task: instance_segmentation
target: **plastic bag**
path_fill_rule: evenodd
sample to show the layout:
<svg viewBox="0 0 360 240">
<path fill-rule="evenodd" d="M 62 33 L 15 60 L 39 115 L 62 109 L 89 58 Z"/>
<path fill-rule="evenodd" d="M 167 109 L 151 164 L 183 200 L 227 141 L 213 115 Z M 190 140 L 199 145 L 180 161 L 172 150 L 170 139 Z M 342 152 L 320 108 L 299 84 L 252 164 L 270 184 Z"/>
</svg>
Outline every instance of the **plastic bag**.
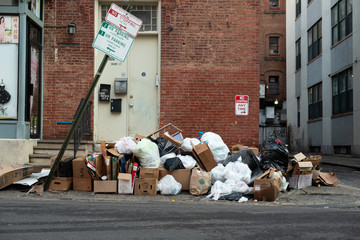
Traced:
<svg viewBox="0 0 360 240">
<path fill-rule="evenodd" d="M 195 167 L 196 163 L 196 161 L 192 156 L 188 155 L 182 156 L 184 155 L 178 155 L 178 156 L 183 164 L 183 166 L 187 169 L 191 169 Z"/>
<path fill-rule="evenodd" d="M 132 137 L 124 137 L 117 141 L 116 140 L 115 147 L 119 153 L 126 154 L 131 154 L 133 149 L 136 147 L 136 143 L 134 141 Z"/>
<path fill-rule="evenodd" d="M 155 142 L 159 149 L 159 151 L 160 157 L 173 152 L 179 148 L 177 146 L 166 139 L 161 137 L 159 137 L 153 142 Z"/>
<path fill-rule="evenodd" d="M 180 193 L 181 191 L 182 186 L 181 183 L 177 182 L 173 176 L 171 175 L 167 175 L 160 179 L 159 183 L 158 181 L 158 186 L 157 190 L 160 191 L 161 194 L 166 195 L 176 195 Z"/>
<path fill-rule="evenodd" d="M 233 192 L 231 186 L 228 185 L 220 181 L 216 181 L 212 187 L 209 195 L 207 195 L 207 198 L 211 198 L 211 197 L 215 200 L 217 200 L 222 196 L 230 194 Z"/>
<path fill-rule="evenodd" d="M 156 144 L 145 138 L 143 138 L 136 146 L 133 150 L 133 152 L 134 156 L 138 158 L 139 161 L 141 166 L 145 168 L 158 168 L 160 164 L 160 159 L 158 147 Z"/>
<path fill-rule="evenodd" d="M 181 158 L 176 157 L 174 158 L 170 158 L 165 161 L 164 166 L 167 170 L 172 171 L 178 169 L 185 169 L 185 168 L 181 160 L 179 159 Z"/>
<path fill-rule="evenodd" d="M 191 146 L 191 142 L 194 146 L 199 144 L 201 142 L 196 138 L 185 138 L 182 143 L 181 148 L 186 151 L 191 152 L 193 149 L 192 144 Z"/>
<path fill-rule="evenodd" d="M 210 149 L 214 156 L 215 161 L 219 163 L 219 162 L 223 162 L 228 156 L 230 152 L 229 148 L 227 146 L 223 141 L 221 137 L 217 134 L 210 132 L 205 132 L 201 137 L 201 141 L 203 142 L 207 142 Z"/>
<path fill-rule="evenodd" d="M 160 165 L 158 166 L 163 167 L 164 167 L 164 163 L 165 163 L 167 159 L 171 158 L 175 158 L 176 156 L 176 154 L 174 153 L 170 153 L 165 155 L 164 155 L 160 157 Z"/>
<path fill-rule="evenodd" d="M 211 186 L 211 173 L 203 171 L 202 171 L 198 168 L 193 168 L 192 171 L 190 181 L 190 185 L 189 190 L 190 194 L 198 196 L 198 195 L 202 195 L 207 194 Z"/>
<path fill-rule="evenodd" d="M 260 150 L 260 156 L 261 160 L 260 162 L 263 169 L 268 169 L 272 167 L 280 171 L 284 174 L 286 173 L 289 162 L 288 155 L 288 149 L 287 149 L 285 144 L 282 143 L 279 139 L 269 138 L 263 144 Z"/>
<path fill-rule="evenodd" d="M 212 180 L 213 181 L 215 182 L 218 181 L 224 182 L 225 181 L 224 174 L 225 168 L 223 164 L 218 164 L 218 166 L 217 166 L 211 170 Z"/>
<path fill-rule="evenodd" d="M 227 180 L 231 179 L 235 181 L 236 182 L 245 182 L 247 185 L 250 181 L 252 172 L 251 171 L 247 165 L 247 164 L 238 161 L 236 162 L 231 162 L 229 163 L 225 166 L 224 177 Z"/>
<path fill-rule="evenodd" d="M 233 162 L 238 161 L 240 157 L 241 158 L 241 162 L 246 163 L 252 172 L 251 177 L 251 178 L 248 184 L 249 186 L 253 186 L 254 180 L 258 177 L 263 173 L 260 162 L 255 154 L 251 150 L 247 149 L 243 149 L 227 157 L 223 164 L 226 166 L 229 162 Z"/>
</svg>

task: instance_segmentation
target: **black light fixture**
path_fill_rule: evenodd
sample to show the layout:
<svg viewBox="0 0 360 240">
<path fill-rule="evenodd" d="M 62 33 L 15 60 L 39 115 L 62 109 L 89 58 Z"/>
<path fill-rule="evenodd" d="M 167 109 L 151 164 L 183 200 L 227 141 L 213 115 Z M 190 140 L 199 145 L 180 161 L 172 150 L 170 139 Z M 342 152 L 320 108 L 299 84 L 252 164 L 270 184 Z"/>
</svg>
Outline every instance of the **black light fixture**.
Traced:
<svg viewBox="0 0 360 240">
<path fill-rule="evenodd" d="M 173 27 L 171 26 L 169 26 L 168 29 L 169 32 L 173 31 Z"/>
<path fill-rule="evenodd" d="M 75 22 L 71 22 L 68 26 L 68 32 L 70 35 L 74 35 L 76 31 L 76 23 Z"/>
</svg>

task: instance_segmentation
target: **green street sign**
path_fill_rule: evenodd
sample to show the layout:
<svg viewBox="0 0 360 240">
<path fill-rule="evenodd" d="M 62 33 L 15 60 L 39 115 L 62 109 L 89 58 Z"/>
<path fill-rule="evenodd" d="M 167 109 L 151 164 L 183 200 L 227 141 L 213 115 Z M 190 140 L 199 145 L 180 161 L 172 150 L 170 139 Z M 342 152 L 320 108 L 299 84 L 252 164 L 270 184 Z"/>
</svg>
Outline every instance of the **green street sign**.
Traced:
<svg viewBox="0 0 360 240">
<path fill-rule="evenodd" d="M 103 22 L 95 39 L 92 45 L 95 48 L 103 52 L 109 56 L 120 61 L 120 62 L 124 62 L 133 43 L 134 38 L 130 36 L 116 27 L 106 22 Z"/>
</svg>

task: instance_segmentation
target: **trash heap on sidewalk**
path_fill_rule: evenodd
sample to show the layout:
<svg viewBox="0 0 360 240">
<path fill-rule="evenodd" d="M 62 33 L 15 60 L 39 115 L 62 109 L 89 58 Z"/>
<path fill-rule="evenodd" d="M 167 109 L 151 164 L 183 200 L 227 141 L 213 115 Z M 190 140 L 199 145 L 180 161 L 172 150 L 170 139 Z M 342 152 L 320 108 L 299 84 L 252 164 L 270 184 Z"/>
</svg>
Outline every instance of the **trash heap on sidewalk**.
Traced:
<svg viewBox="0 0 360 240">
<path fill-rule="evenodd" d="M 181 130 L 172 124 L 168 124 L 148 136 L 124 137 L 113 143 L 100 142 L 100 152 L 91 152 L 86 156 L 75 158 L 63 158 L 55 177 L 52 179 L 49 190 L 54 191 L 67 191 L 71 189 L 78 191 L 87 191 L 97 193 L 144 196 L 167 195 L 177 195 L 186 190 L 193 195 L 199 196 L 203 195 L 214 200 L 226 200 L 243 202 L 253 199 L 259 201 L 274 201 L 278 198 L 280 191 L 304 188 L 313 185 L 321 185 L 336 186 L 337 180 L 334 173 L 322 173 L 319 169 L 320 155 L 307 157 L 301 153 L 295 155 L 293 159 L 289 159 L 287 146 L 278 139 L 271 138 L 266 140 L 260 148 L 239 145 L 232 146 L 231 151 L 218 134 L 211 132 L 200 133 L 201 137 L 195 138 L 183 137 Z M 6 186 L 1 183 L 12 175 L 11 171 L 6 173 L 0 172 L 0 186 Z M 17 167 L 13 172 L 18 172 Z M 54 161 L 53 157 L 50 162 Z"/>
</svg>

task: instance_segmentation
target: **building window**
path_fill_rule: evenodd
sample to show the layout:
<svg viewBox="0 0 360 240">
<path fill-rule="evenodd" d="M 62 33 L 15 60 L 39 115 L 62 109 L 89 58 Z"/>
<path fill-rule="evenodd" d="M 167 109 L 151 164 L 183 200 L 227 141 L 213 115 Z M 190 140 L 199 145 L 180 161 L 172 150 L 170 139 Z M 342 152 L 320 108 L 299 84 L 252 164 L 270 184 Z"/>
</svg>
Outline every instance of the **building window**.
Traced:
<svg viewBox="0 0 360 240">
<path fill-rule="evenodd" d="M 269 37 L 269 54 L 272 55 L 278 55 L 279 53 L 279 37 Z"/>
<path fill-rule="evenodd" d="M 308 31 L 308 61 L 310 61 L 320 55 L 322 51 L 322 20 L 319 20 L 318 22 L 311 27 Z"/>
<path fill-rule="evenodd" d="M 297 127 L 300 127 L 300 97 L 297 97 Z"/>
<path fill-rule="evenodd" d="M 296 4 L 296 19 L 301 13 L 301 0 L 295 0 Z"/>
<path fill-rule="evenodd" d="M 322 117 L 322 83 L 320 83 L 308 88 L 308 102 L 309 120 L 317 119 Z"/>
<path fill-rule="evenodd" d="M 279 76 L 269 76 L 269 85 L 268 94 L 273 94 L 271 95 L 278 94 L 279 94 Z"/>
<path fill-rule="evenodd" d="M 143 21 L 143 23 L 139 31 L 140 32 L 153 31 L 157 31 L 157 6 L 155 5 L 133 5 L 133 7 L 131 11 L 131 14 L 137 17 Z M 101 7 L 102 21 L 105 21 L 105 18 L 108 11 L 110 7 L 110 5 L 102 5 Z M 122 9 L 126 9 L 128 7 L 125 5 L 121 5 Z"/>
<path fill-rule="evenodd" d="M 300 69 L 301 67 L 301 39 L 299 38 L 296 42 L 296 70 Z"/>
<path fill-rule="evenodd" d="M 332 43 L 333 45 L 339 41 L 343 39 L 349 34 L 352 32 L 352 0 L 342 0 L 337 3 L 334 6 L 331 10 L 332 32 Z"/>
<path fill-rule="evenodd" d="M 333 110 L 333 115 L 334 115 L 342 113 L 351 112 L 353 109 L 353 72 L 352 68 L 350 68 L 332 77 L 332 88 L 333 106 L 332 104 Z"/>
<path fill-rule="evenodd" d="M 280 0 L 269 0 L 269 8 L 272 9 L 276 9 L 280 8 L 279 1 Z"/>
</svg>

